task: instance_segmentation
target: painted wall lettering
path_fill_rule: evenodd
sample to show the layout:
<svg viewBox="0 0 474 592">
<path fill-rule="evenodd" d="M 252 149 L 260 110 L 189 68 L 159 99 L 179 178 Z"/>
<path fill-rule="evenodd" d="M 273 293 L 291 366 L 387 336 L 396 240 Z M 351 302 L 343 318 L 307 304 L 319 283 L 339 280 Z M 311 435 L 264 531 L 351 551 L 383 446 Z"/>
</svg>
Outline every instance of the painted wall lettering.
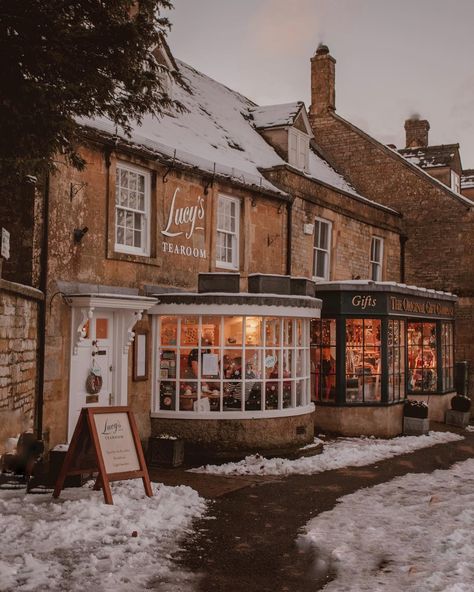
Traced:
<svg viewBox="0 0 474 592">
<path fill-rule="evenodd" d="M 186 239 L 190 239 L 195 230 L 204 230 L 204 226 L 196 226 L 197 220 L 203 220 L 205 215 L 204 202 L 204 198 L 198 195 L 196 205 L 183 207 L 176 207 L 176 199 L 180 189 L 176 188 L 174 192 L 166 226 L 161 232 L 164 236 L 171 237 L 176 237 L 184 234 Z"/>
<path fill-rule="evenodd" d="M 371 308 L 376 306 L 377 302 L 376 298 L 370 295 L 366 295 L 362 296 L 361 295 L 357 295 L 352 298 L 352 305 L 363 310 L 367 308 Z"/>
</svg>

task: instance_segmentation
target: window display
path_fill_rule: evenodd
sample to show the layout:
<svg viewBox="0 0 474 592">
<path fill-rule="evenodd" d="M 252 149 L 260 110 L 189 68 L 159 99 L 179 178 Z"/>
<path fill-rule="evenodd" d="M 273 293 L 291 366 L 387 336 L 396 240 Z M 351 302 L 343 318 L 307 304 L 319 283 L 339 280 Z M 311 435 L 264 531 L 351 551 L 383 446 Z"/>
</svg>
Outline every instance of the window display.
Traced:
<svg viewBox="0 0 474 592">
<path fill-rule="evenodd" d="M 346 402 L 372 402 L 381 400 L 381 319 L 346 319 Z"/>
<path fill-rule="evenodd" d="M 309 370 L 307 360 L 309 345 L 309 319 L 250 316 L 184 316 L 162 316 L 159 323 L 157 355 L 159 360 L 157 411 L 212 412 L 216 413 L 276 410 L 305 406 L 309 404 Z"/>
<path fill-rule="evenodd" d="M 388 322 L 388 401 L 395 401 L 404 399 L 406 395 L 405 382 L 406 378 L 405 369 L 405 358 L 406 354 L 405 337 L 405 320 L 391 319 Z"/>
<path fill-rule="evenodd" d="M 453 324 L 450 322 L 441 322 L 441 353 L 443 370 L 442 379 L 443 377 L 442 383 L 443 391 L 453 390 L 454 386 L 454 349 L 453 328 Z"/>
<path fill-rule="evenodd" d="M 407 327 L 408 355 L 408 393 L 414 393 L 437 392 L 437 335 L 435 322 L 408 322 Z"/>
<path fill-rule="evenodd" d="M 312 397 L 314 401 L 335 401 L 336 391 L 336 320 L 332 319 L 324 319 L 322 320 L 313 320 L 311 324 L 311 359 Z"/>
</svg>

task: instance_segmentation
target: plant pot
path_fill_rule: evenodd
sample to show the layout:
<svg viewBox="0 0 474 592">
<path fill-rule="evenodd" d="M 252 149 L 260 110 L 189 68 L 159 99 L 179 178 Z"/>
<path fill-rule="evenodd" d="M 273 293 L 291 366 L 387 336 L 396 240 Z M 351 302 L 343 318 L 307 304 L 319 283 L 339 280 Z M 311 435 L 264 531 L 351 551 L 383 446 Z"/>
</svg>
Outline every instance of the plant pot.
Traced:
<svg viewBox="0 0 474 592">
<path fill-rule="evenodd" d="M 176 438 L 150 437 L 148 445 L 148 462 L 151 467 L 155 466 L 170 467 L 177 467 L 182 465 L 184 461 L 184 440 Z"/>
<path fill-rule="evenodd" d="M 451 409 L 459 412 L 466 413 L 470 411 L 471 407 L 471 402 L 470 398 L 462 395 L 456 394 L 451 400 Z"/>
<path fill-rule="evenodd" d="M 403 434 L 405 435 L 412 436 L 425 435 L 429 433 L 429 420 L 426 418 L 404 417 L 403 422 Z"/>
<path fill-rule="evenodd" d="M 470 418 L 470 411 L 464 412 L 452 409 L 446 411 L 445 422 L 447 425 L 451 425 L 464 428 L 469 424 Z"/>
<path fill-rule="evenodd" d="M 428 406 L 420 404 L 416 402 L 406 402 L 404 406 L 404 417 L 413 418 L 424 419 L 428 418 Z"/>
</svg>

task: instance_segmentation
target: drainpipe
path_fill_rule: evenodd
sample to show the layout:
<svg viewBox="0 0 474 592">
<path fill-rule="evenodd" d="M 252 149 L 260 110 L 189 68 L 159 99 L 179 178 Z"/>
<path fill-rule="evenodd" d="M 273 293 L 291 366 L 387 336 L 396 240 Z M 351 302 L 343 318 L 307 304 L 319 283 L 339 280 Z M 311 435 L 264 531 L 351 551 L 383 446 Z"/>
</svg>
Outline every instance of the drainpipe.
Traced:
<svg viewBox="0 0 474 592">
<path fill-rule="evenodd" d="M 400 236 L 399 234 L 400 248 L 400 283 L 406 283 L 405 280 L 406 271 L 405 270 L 405 262 L 406 250 L 405 246 L 408 239 L 409 238 L 405 235 L 401 234 Z"/>
<path fill-rule="evenodd" d="M 50 180 L 49 174 L 47 172 L 43 197 L 43 229 L 41 241 L 40 270 L 39 287 L 44 295 L 44 299 L 39 302 L 37 329 L 37 339 L 38 343 L 37 354 L 37 384 L 35 404 L 35 423 L 34 428 L 37 439 L 42 439 L 43 425 L 44 383 L 45 352 L 46 332 L 46 302 L 48 267 L 48 244 L 49 222 L 49 202 Z"/>
<path fill-rule="evenodd" d="M 293 200 L 287 203 L 287 234 L 286 257 L 286 275 L 291 276 L 292 270 L 292 208 Z"/>
</svg>

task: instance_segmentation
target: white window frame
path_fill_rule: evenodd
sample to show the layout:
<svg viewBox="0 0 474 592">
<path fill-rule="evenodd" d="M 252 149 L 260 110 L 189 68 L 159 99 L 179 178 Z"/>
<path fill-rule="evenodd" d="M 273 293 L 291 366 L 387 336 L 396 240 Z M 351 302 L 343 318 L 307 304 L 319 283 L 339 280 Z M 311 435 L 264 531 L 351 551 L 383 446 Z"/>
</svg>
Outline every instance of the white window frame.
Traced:
<svg viewBox="0 0 474 592">
<path fill-rule="evenodd" d="M 451 188 L 454 192 L 459 193 L 460 193 L 461 187 L 461 180 L 459 175 L 456 171 L 452 170 L 451 171 Z"/>
<path fill-rule="evenodd" d="M 330 279 L 331 253 L 332 247 L 332 221 L 322 218 L 316 217 L 314 224 L 313 251 L 313 257 L 312 264 L 313 268 L 312 272 L 314 281 L 322 281 Z M 320 247 L 315 244 L 316 238 L 318 234 L 318 229 L 320 224 L 326 224 L 328 227 L 328 242 L 327 249 Z M 324 276 L 316 276 L 316 263 L 317 259 L 316 255 L 318 251 L 326 252 Z"/>
<path fill-rule="evenodd" d="M 290 165 L 307 172 L 309 168 L 309 136 L 293 127 L 288 129 L 288 161 Z M 292 143 L 294 143 L 294 150 L 292 144 Z"/>
<path fill-rule="evenodd" d="M 384 239 L 378 236 L 373 235 L 371 238 L 370 250 L 369 263 L 370 267 L 370 271 L 369 275 L 371 280 L 376 281 L 382 281 L 383 277 L 383 268 L 384 246 Z M 373 259 L 373 248 L 374 242 L 378 242 L 380 246 L 379 252 L 380 254 L 380 259 L 378 260 Z M 376 266 L 377 272 L 377 277 L 373 277 L 373 267 Z"/>
<path fill-rule="evenodd" d="M 118 162 L 116 166 L 116 171 L 123 170 L 129 172 L 138 173 L 144 177 L 144 187 L 145 191 L 144 200 L 144 209 L 143 211 L 121 206 L 117 203 L 117 182 L 115 187 L 114 206 L 114 249 L 116 252 L 143 256 L 150 256 L 150 223 L 151 215 L 150 211 L 151 197 L 151 176 L 150 172 L 144 169 L 128 163 Z M 117 242 L 118 229 L 117 224 L 117 213 L 118 209 L 141 214 L 144 218 L 144 224 L 142 229 L 143 235 L 143 243 L 142 247 L 137 247 L 123 244 Z"/>
<path fill-rule="evenodd" d="M 241 204 L 239 199 L 237 198 L 219 194 L 217 202 L 216 223 L 216 267 L 226 269 L 238 270 L 240 257 L 239 258 L 240 244 L 240 218 Z M 223 228 L 219 228 L 219 219 L 218 212 L 220 203 L 224 201 L 236 204 L 236 218 L 235 231 L 233 232 Z M 217 258 L 217 238 L 219 233 L 231 235 L 232 247 L 232 262 L 222 261 Z"/>
</svg>

